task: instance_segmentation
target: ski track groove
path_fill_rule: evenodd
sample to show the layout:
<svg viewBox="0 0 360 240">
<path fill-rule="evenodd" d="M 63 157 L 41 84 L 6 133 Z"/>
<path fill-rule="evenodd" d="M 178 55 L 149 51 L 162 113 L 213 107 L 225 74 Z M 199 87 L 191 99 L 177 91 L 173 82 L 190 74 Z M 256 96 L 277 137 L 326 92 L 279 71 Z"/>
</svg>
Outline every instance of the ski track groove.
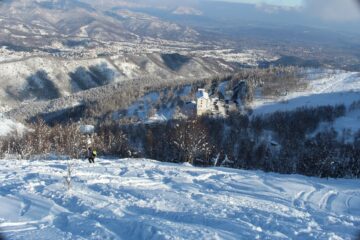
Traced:
<svg viewBox="0 0 360 240">
<path fill-rule="evenodd" d="M 347 196 L 339 198 L 339 191 L 323 182 L 317 184 L 313 178 L 298 177 L 302 180 L 291 183 L 303 187 L 293 193 L 291 188 L 281 184 L 282 180 L 279 175 L 219 168 L 204 169 L 178 165 L 164 164 L 146 160 L 120 160 L 112 161 L 99 159 L 95 165 L 90 166 L 84 162 L 76 161 L 72 190 L 65 192 L 63 177 L 66 172 L 66 161 L 44 161 L 26 162 L 13 166 L 12 174 L 0 174 L 1 186 L 0 201 L 6 195 L 20 193 L 18 197 L 20 208 L 17 221 L 11 220 L 5 224 L 0 222 L 0 229 L 16 239 L 21 239 L 22 234 L 29 234 L 34 231 L 49 231 L 62 239 L 129 239 L 129 235 L 139 239 L 237 239 L 241 238 L 282 239 L 292 238 L 319 239 L 328 239 L 332 236 L 339 236 L 343 239 L 351 239 L 352 226 L 360 226 L 360 216 L 354 215 L 348 210 L 354 208 L 351 203 L 354 196 L 360 196 L 360 190 L 341 191 Z M 36 201 L 36 205 L 31 200 L 37 196 L 54 203 L 40 219 L 32 221 L 32 212 L 48 202 Z M 334 212 L 333 207 L 341 199 L 346 209 L 339 216 Z M 10 164 L 0 166 L 0 170 L 12 168 Z M 344 223 L 346 231 L 342 232 L 338 224 Z M 32 197 L 26 197 L 26 192 L 30 192 Z M 4 218 L 0 209 L 0 220 Z M 90 225 L 94 231 L 87 230 Z M 333 219 L 330 223 L 326 218 Z"/>
<path fill-rule="evenodd" d="M 333 203 L 335 199 L 338 194 L 336 191 L 330 190 L 328 191 L 327 191 L 321 201 L 320 205 L 320 209 L 331 211 L 332 209 L 332 201 Z"/>
</svg>

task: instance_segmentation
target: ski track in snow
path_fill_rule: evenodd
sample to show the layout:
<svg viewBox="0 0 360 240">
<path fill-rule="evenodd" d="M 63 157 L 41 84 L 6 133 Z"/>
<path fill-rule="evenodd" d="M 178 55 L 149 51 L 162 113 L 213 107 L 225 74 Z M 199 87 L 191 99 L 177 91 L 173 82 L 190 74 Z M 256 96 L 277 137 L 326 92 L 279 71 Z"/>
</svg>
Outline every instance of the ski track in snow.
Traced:
<svg viewBox="0 0 360 240">
<path fill-rule="evenodd" d="M 342 180 L 310 178 L 298 175 L 286 175 L 221 168 L 197 168 L 181 164 L 162 163 L 143 159 L 133 159 L 111 160 L 99 159 L 93 166 L 82 160 L 73 160 L 75 164 L 71 190 L 67 191 L 64 182 L 67 161 L 53 160 L 33 161 L 1 160 L 0 173 L 0 231 L 9 239 L 202 239 L 353 239 L 360 226 L 360 195 L 359 180 Z"/>
</svg>

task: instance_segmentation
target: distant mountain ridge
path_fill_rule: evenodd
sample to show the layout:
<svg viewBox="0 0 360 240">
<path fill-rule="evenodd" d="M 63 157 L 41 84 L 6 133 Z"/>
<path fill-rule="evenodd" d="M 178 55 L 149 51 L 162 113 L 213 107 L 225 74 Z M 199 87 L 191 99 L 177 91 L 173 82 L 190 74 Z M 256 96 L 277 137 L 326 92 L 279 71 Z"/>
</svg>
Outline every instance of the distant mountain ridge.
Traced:
<svg viewBox="0 0 360 240">
<path fill-rule="evenodd" d="M 135 55 L 129 54 L 120 56 L 116 58 L 105 58 L 107 57 L 79 60 L 72 60 L 58 59 L 50 57 L 35 57 L 16 62 L 4 63 L 0 63 L 1 78 L 0 97 L 2 103 L 15 104 L 16 105 L 23 101 L 30 100 L 49 100 L 75 93 L 85 90 L 118 82 L 141 78 L 156 79 L 167 79 L 171 81 L 178 79 L 186 79 L 210 77 L 215 74 L 229 72 L 230 65 L 224 65 L 224 61 L 220 59 L 209 59 L 198 57 L 189 57 L 178 54 L 160 54 L 155 53 L 151 54 Z"/>
<path fill-rule="evenodd" d="M 198 34 L 195 30 L 185 26 L 165 21 L 153 16 L 148 15 L 144 13 L 121 9 L 115 10 L 110 9 L 104 10 L 94 8 L 91 4 L 76 0 L 40 1 L 20 0 L 18 1 L 6 1 L 0 5 L 0 36 L 1 42 L 10 42 L 17 45 L 34 47 L 39 46 L 43 43 L 47 43 L 46 40 L 41 41 L 42 38 L 60 38 L 72 36 L 83 37 L 96 40 L 109 41 L 130 41 L 146 37 L 167 39 L 172 40 L 196 41 Z"/>
</svg>

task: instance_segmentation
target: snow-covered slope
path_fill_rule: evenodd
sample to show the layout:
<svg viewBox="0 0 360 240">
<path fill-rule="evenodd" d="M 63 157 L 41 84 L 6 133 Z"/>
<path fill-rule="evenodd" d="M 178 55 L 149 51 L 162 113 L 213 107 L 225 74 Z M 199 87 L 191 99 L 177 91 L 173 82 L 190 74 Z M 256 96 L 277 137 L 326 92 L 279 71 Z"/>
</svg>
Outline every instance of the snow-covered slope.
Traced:
<svg viewBox="0 0 360 240">
<path fill-rule="evenodd" d="M 344 72 L 340 71 L 332 72 L 322 71 L 319 73 L 312 73 L 309 69 L 308 78 L 308 87 L 301 91 L 287 93 L 286 96 L 281 96 L 274 99 L 266 99 L 261 96 L 258 97 L 252 104 L 255 114 L 264 114 L 279 111 L 285 111 L 292 110 L 299 107 L 309 106 L 311 107 L 318 106 L 342 104 L 349 105 L 355 101 L 360 100 L 360 73 L 356 72 Z"/>
<path fill-rule="evenodd" d="M 352 239 L 360 228 L 360 197 L 359 180 L 340 180 L 311 178 L 295 175 L 268 174 L 261 172 L 233 170 L 222 168 L 197 168 L 186 165 L 163 163 L 147 160 L 109 160 L 99 159 L 95 165 L 89 165 L 86 161 L 74 160 L 73 189 L 67 192 L 63 182 L 66 174 L 66 161 L 55 160 L 31 161 L 1 160 L 0 169 L 0 230 L 9 239 L 236 239 Z"/>
<path fill-rule="evenodd" d="M 329 105 L 334 106 L 343 104 L 347 109 L 347 110 L 344 116 L 337 119 L 333 122 L 326 123 L 322 123 L 314 134 L 325 130 L 326 129 L 334 129 L 343 137 L 348 141 L 353 141 L 355 135 L 360 129 L 360 73 L 356 72 L 308 70 L 308 87 L 300 91 L 288 93 L 284 96 L 268 99 L 258 96 L 252 104 L 255 115 L 260 114 L 267 114 L 279 111 L 291 111 L 297 108 L 304 107 L 310 107 L 325 106 Z"/>
<path fill-rule="evenodd" d="M 0 63 L 0 103 L 16 106 L 23 100 L 44 100 L 43 92 L 44 86 L 51 85 L 53 90 L 48 92 L 45 100 L 54 99 L 60 96 L 67 96 L 80 91 L 112 83 L 142 78 L 147 80 L 156 79 L 167 79 L 170 81 L 174 81 L 178 79 L 192 79 L 210 77 L 214 75 L 229 71 L 229 69 L 220 65 L 221 60 L 215 59 L 191 57 L 170 53 L 166 54 L 153 53 L 149 54 L 135 55 L 130 54 L 115 56 L 111 58 L 103 57 L 88 59 L 64 59 L 52 57 L 31 57 L 17 61 L 4 63 Z M 39 79 L 38 86 L 34 86 L 34 79 Z M 40 89 L 33 95 L 34 89 Z"/>
</svg>

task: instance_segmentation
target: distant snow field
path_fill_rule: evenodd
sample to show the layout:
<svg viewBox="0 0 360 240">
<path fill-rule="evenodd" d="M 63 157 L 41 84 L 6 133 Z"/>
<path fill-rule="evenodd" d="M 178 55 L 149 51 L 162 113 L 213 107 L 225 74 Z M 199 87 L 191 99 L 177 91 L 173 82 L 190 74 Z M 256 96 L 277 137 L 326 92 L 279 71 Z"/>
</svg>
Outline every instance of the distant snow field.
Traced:
<svg viewBox="0 0 360 240">
<path fill-rule="evenodd" d="M 331 76 L 325 76 L 318 78 L 317 77 L 313 80 L 309 80 L 309 84 L 308 88 L 302 91 L 292 92 L 289 93 L 285 96 L 279 97 L 275 99 L 266 99 L 260 96 L 251 104 L 255 114 L 264 114 L 279 111 L 288 111 L 300 107 L 310 107 L 330 105 L 344 104 L 347 106 L 356 101 L 360 101 L 360 73 L 356 72 L 341 72 L 333 74 L 328 74 Z"/>
<path fill-rule="evenodd" d="M 53 160 L 33 161 L 2 160 L 0 166 L 0 230 L 7 239 L 166 239 L 353 239 L 360 226 L 360 195 L 359 180 L 341 180 L 312 178 L 296 175 L 285 175 L 264 173 L 259 171 L 248 171 L 220 168 L 198 168 L 182 164 L 162 163 L 145 159 L 135 160 L 130 159 L 114 160 L 99 159 L 96 164 L 90 165 L 85 161 L 73 160 L 74 168 L 71 190 L 67 191 L 64 181 L 68 161 Z"/>
<path fill-rule="evenodd" d="M 332 105 L 332 106 L 344 104 L 348 108 L 354 102 L 360 102 L 360 73 L 356 72 L 350 72 L 340 71 L 333 73 L 329 72 L 327 75 L 325 70 L 319 74 L 313 74 L 310 69 L 308 74 L 311 80 L 309 80 L 308 88 L 301 91 L 291 92 L 283 96 L 271 99 L 267 99 L 259 95 L 250 106 L 254 109 L 254 115 L 272 113 L 278 111 L 291 111 L 301 107 L 312 107 Z M 354 134 L 356 134 L 360 129 L 360 110 L 358 109 L 348 110 L 344 116 L 337 119 L 332 123 L 322 123 L 321 125 L 315 133 L 332 128 L 342 134 L 347 133 L 347 141 L 353 141 Z"/>
</svg>

